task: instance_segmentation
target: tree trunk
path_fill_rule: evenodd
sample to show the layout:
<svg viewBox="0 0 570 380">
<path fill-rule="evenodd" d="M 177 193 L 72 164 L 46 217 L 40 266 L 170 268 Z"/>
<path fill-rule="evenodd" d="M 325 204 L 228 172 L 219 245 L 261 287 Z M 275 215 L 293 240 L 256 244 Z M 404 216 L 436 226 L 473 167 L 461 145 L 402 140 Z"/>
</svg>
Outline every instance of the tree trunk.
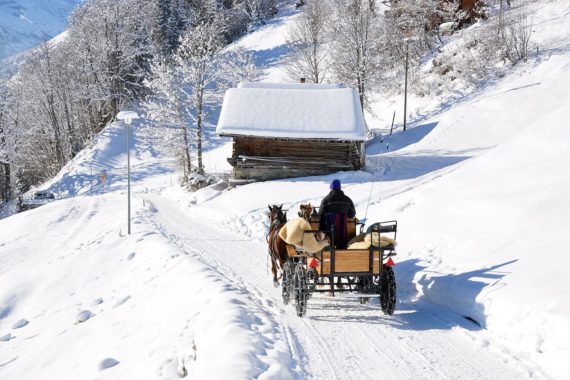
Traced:
<svg viewBox="0 0 570 380">
<path fill-rule="evenodd" d="M 4 168 L 4 185 L 2 191 L 2 199 L 7 200 L 11 199 L 11 192 L 10 179 L 11 175 L 10 168 L 10 164 L 8 163 L 1 163 Z"/>
<path fill-rule="evenodd" d="M 202 157 L 202 122 L 203 114 L 202 116 L 203 110 L 203 89 L 201 88 L 198 93 L 197 100 L 196 109 L 197 115 L 197 139 L 198 161 L 198 173 L 202 174 L 204 173 Z"/>
<path fill-rule="evenodd" d="M 178 97 L 176 97 L 176 106 L 178 122 L 179 126 L 181 129 L 183 134 L 184 148 L 185 170 L 187 174 L 185 181 L 186 182 L 191 173 L 191 164 L 190 143 L 188 135 L 188 130 L 185 123 L 183 114 L 182 110 L 182 106 Z M 170 82 L 169 83 L 169 88 L 171 93 L 175 93 Z"/>
</svg>

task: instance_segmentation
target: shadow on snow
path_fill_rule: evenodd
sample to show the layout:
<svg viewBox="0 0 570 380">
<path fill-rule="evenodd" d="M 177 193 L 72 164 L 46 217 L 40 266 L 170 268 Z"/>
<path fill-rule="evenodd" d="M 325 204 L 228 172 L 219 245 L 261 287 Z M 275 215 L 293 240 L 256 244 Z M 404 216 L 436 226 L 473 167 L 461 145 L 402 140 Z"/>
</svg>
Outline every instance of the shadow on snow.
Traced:
<svg viewBox="0 0 570 380">
<path fill-rule="evenodd" d="M 424 271 L 427 267 L 419 264 L 420 260 L 412 259 L 398 263 L 395 267 L 398 292 L 398 302 L 395 314 L 391 316 L 383 315 L 377 298 L 373 299 L 366 305 L 359 304 L 357 299 L 353 297 L 348 298 L 341 296 L 333 298 L 325 296 L 313 297 L 309 303 L 309 318 L 318 321 L 362 323 L 387 325 L 397 329 L 422 331 L 427 330 L 447 330 L 458 327 L 473 331 L 485 328 L 486 323 L 483 305 L 476 299 L 489 284 L 497 284 L 508 272 L 498 270 L 518 260 L 513 260 L 493 266 L 457 274 L 429 277 L 424 274 L 419 280 L 413 281 L 417 274 Z"/>
<path fill-rule="evenodd" d="M 438 124 L 438 122 L 429 123 L 420 125 L 410 128 L 405 131 L 399 131 L 391 135 L 383 136 L 384 137 L 378 136 L 366 144 L 366 149 L 367 155 L 375 155 L 392 152 L 396 151 L 405 147 L 416 143 L 420 141 L 432 131 Z M 389 145 L 389 149 L 385 149 L 387 145 Z"/>
</svg>

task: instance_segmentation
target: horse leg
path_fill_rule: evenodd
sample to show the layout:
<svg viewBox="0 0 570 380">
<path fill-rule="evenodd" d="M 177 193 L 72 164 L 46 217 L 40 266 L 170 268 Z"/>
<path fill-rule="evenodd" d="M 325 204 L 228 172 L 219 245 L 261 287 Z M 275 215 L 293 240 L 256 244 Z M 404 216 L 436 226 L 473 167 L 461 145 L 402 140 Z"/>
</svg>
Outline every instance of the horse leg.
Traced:
<svg viewBox="0 0 570 380">
<path fill-rule="evenodd" d="M 274 260 L 272 263 L 273 282 L 274 287 L 278 288 L 280 285 L 279 281 L 277 277 L 277 270 L 276 265 Z"/>
<path fill-rule="evenodd" d="M 275 287 L 279 287 L 279 283 L 277 277 L 277 272 L 276 261 L 274 257 L 273 258 L 273 254 L 270 250 L 269 253 L 271 260 L 271 269 L 273 276 L 273 283 Z"/>
</svg>

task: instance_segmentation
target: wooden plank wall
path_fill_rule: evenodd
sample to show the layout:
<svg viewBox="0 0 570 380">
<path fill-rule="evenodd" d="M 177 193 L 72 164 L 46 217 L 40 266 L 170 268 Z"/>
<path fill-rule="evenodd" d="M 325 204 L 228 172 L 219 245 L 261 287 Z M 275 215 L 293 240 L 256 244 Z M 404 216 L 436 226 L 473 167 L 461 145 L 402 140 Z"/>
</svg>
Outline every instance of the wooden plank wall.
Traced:
<svg viewBox="0 0 570 380">
<path fill-rule="evenodd" d="M 263 180 L 327 174 L 341 170 L 358 170 L 361 165 L 359 148 L 359 142 L 326 140 L 275 139 L 251 137 L 234 137 L 232 157 L 228 160 L 234 167 L 234 179 L 250 179 Z"/>
</svg>

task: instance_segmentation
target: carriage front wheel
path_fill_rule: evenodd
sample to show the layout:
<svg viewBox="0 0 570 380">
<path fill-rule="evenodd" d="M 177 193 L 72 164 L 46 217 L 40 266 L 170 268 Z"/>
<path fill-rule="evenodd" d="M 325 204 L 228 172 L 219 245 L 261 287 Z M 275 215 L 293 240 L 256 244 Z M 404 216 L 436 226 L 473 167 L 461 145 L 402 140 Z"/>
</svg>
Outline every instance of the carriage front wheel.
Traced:
<svg viewBox="0 0 570 380">
<path fill-rule="evenodd" d="M 287 260 L 284 266 L 283 272 L 282 291 L 282 296 L 284 305 L 288 305 L 290 301 L 291 294 L 293 293 L 293 285 L 294 269 L 295 265 L 291 260 Z"/>
<path fill-rule="evenodd" d="M 386 315 L 391 315 L 394 313 L 396 305 L 396 284 L 395 275 L 392 267 L 387 266 L 383 264 L 382 272 L 380 278 L 380 302 L 382 310 Z"/>
<path fill-rule="evenodd" d="M 294 297 L 295 301 L 295 305 L 297 316 L 301 317 L 305 316 L 307 308 L 307 303 L 309 296 L 309 291 L 306 271 L 303 265 L 300 264 L 295 266 L 293 280 Z"/>
</svg>

